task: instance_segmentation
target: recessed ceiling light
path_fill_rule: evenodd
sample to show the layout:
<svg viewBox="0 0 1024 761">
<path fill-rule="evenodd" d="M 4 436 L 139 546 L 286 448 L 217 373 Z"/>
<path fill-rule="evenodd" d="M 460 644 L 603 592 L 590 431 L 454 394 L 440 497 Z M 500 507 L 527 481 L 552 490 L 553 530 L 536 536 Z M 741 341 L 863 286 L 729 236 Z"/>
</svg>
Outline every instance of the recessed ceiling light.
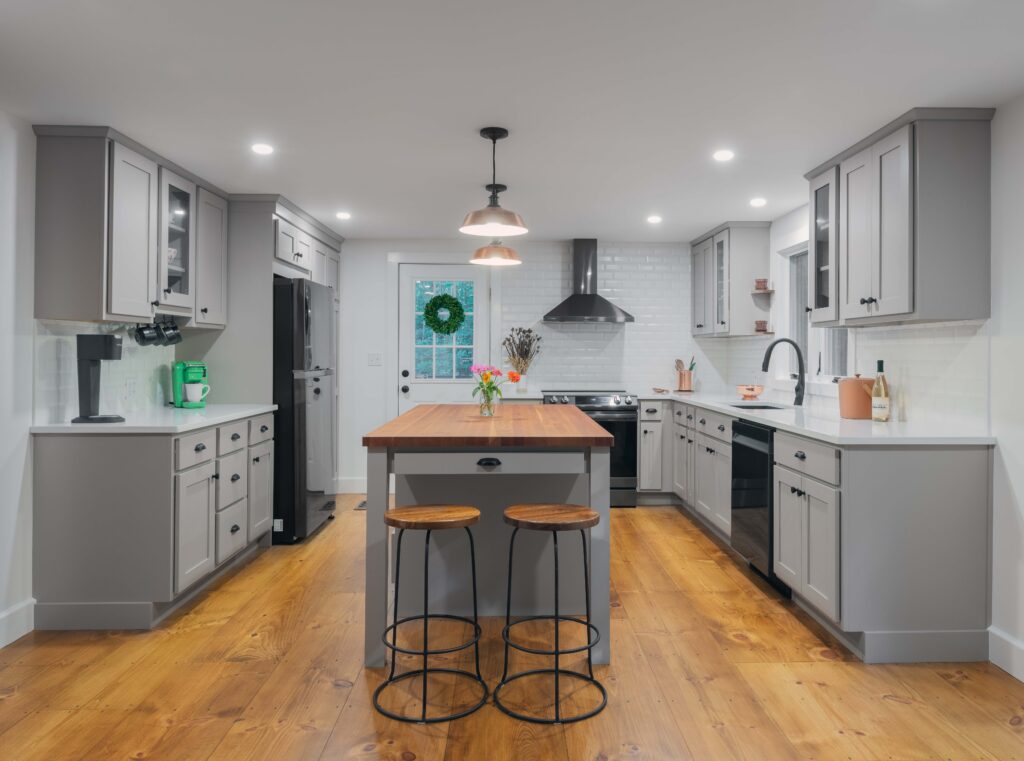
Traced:
<svg viewBox="0 0 1024 761">
<path fill-rule="evenodd" d="M 340 211 L 336 213 L 336 218 L 340 220 L 350 220 L 352 216 L 350 212 L 344 211 Z"/>
<path fill-rule="evenodd" d="M 735 155 L 732 150 L 725 149 L 721 149 L 714 152 L 713 155 L 714 160 L 721 162 L 725 162 L 729 161 L 733 159 Z"/>
<path fill-rule="evenodd" d="M 761 197 L 755 197 L 750 200 L 750 206 L 757 208 L 764 207 L 767 203 L 766 199 Z"/>
<path fill-rule="evenodd" d="M 271 145 L 264 143 L 256 143 L 251 146 L 251 150 L 255 153 L 259 155 L 269 155 L 273 153 L 275 149 Z"/>
<path fill-rule="evenodd" d="M 662 221 L 662 217 L 658 215 L 650 215 L 647 219 L 648 223 L 653 224 L 660 224 Z"/>
</svg>

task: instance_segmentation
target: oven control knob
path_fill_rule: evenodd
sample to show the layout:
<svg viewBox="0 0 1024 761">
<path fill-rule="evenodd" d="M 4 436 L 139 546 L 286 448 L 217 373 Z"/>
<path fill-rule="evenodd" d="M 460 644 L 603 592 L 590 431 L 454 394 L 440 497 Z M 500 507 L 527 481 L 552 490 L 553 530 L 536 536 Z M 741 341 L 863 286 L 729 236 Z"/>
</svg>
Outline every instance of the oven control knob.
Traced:
<svg viewBox="0 0 1024 761">
<path fill-rule="evenodd" d="M 627 395 L 625 399 L 625 403 L 628 405 L 632 405 L 633 403 L 633 398 L 629 395 Z"/>
<path fill-rule="evenodd" d="M 568 404 L 570 400 L 568 396 L 563 395 L 561 398 L 561 403 L 566 404 Z"/>
<path fill-rule="evenodd" d="M 621 403 L 621 399 L 619 395 L 614 395 L 612 399 L 613 404 L 617 405 Z"/>
</svg>

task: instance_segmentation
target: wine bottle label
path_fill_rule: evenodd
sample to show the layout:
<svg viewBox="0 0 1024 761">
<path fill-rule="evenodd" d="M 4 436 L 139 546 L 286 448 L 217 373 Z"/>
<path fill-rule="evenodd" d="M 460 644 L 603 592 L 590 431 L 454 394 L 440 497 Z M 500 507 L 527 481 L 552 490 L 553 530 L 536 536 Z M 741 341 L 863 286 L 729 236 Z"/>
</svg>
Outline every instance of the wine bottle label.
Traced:
<svg viewBox="0 0 1024 761">
<path fill-rule="evenodd" d="M 884 421 L 888 419 L 890 412 L 890 399 L 883 397 L 874 397 L 872 400 L 872 415 L 873 419 Z"/>
</svg>

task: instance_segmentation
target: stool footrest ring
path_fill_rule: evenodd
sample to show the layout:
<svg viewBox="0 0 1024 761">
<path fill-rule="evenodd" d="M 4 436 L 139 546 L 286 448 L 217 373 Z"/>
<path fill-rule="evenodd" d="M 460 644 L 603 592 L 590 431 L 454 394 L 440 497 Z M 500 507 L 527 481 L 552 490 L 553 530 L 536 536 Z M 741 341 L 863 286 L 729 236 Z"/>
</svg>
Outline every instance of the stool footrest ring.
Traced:
<svg viewBox="0 0 1024 761">
<path fill-rule="evenodd" d="M 600 633 L 597 627 L 580 618 L 568 616 L 537 615 L 521 618 L 502 628 L 502 638 L 507 645 L 519 651 L 539 655 L 547 655 L 551 656 L 573 654 L 587 651 L 593 649 L 600 641 Z M 588 644 L 574 648 L 554 650 L 532 648 L 511 641 L 510 630 L 514 627 L 524 623 L 535 621 L 556 621 L 569 622 L 585 626 L 588 630 Z"/>
<path fill-rule="evenodd" d="M 595 708 L 585 713 L 565 718 L 552 719 L 522 714 L 510 709 L 501 702 L 500 695 L 501 689 L 508 684 L 519 679 L 536 675 L 554 675 L 557 671 L 552 668 L 545 668 L 527 671 L 515 674 L 504 679 L 496 686 L 493 692 L 493 702 L 504 713 L 514 718 L 524 721 L 539 724 L 568 724 L 588 719 L 600 713 L 607 706 L 607 693 L 603 685 L 596 679 L 580 672 L 563 669 L 558 670 L 559 676 L 567 676 L 581 680 L 595 687 L 601 693 L 601 703 Z"/>
<path fill-rule="evenodd" d="M 447 674 L 467 678 L 480 685 L 483 692 L 482 697 L 470 707 L 457 713 L 434 717 L 416 718 L 395 713 L 380 706 L 379 697 L 384 690 L 391 685 L 403 680 L 424 676 L 424 669 L 419 669 L 403 673 L 385 681 L 376 688 L 373 694 L 373 704 L 377 711 L 391 719 L 408 723 L 427 724 L 446 722 L 462 718 L 471 714 L 483 706 L 490 696 L 490 692 L 485 682 L 475 674 L 464 670 L 443 668 L 426 668 L 426 674 Z"/>
<path fill-rule="evenodd" d="M 421 614 L 400 619 L 395 623 L 385 628 L 382 634 L 382 642 L 390 651 L 411 655 L 437 655 L 457 652 L 468 648 L 478 643 L 482 635 L 482 630 L 478 623 L 469 618 L 450 614 L 429 614 L 425 616 Z M 474 633 L 473 637 L 464 643 L 452 647 L 426 650 L 405 648 L 394 645 L 389 641 L 389 635 L 398 627 L 406 623 L 425 620 L 423 619 L 441 619 L 461 622 L 473 627 Z"/>
</svg>

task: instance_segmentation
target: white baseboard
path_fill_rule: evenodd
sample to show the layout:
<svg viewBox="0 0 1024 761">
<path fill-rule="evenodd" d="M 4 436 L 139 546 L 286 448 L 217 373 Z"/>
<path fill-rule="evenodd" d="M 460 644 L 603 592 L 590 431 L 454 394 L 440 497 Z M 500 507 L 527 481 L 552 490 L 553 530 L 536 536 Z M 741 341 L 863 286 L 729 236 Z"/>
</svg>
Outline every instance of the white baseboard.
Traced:
<svg viewBox="0 0 1024 761">
<path fill-rule="evenodd" d="M 336 481 L 336 489 L 338 494 L 366 494 L 366 477 L 339 477 Z"/>
<path fill-rule="evenodd" d="M 29 598 L 8 608 L 0 613 L 0 648 L 4 647 L 32 631 L 34 627 L 34 608 L 36 602 L 34 598 Z"/>
<path fill-rule="evenodd" d="M 1019 680 L 1024 681 L 1024 641 L 994 626 L 989 628 L 989 658 L 993 663 Z"/>
</svg>

